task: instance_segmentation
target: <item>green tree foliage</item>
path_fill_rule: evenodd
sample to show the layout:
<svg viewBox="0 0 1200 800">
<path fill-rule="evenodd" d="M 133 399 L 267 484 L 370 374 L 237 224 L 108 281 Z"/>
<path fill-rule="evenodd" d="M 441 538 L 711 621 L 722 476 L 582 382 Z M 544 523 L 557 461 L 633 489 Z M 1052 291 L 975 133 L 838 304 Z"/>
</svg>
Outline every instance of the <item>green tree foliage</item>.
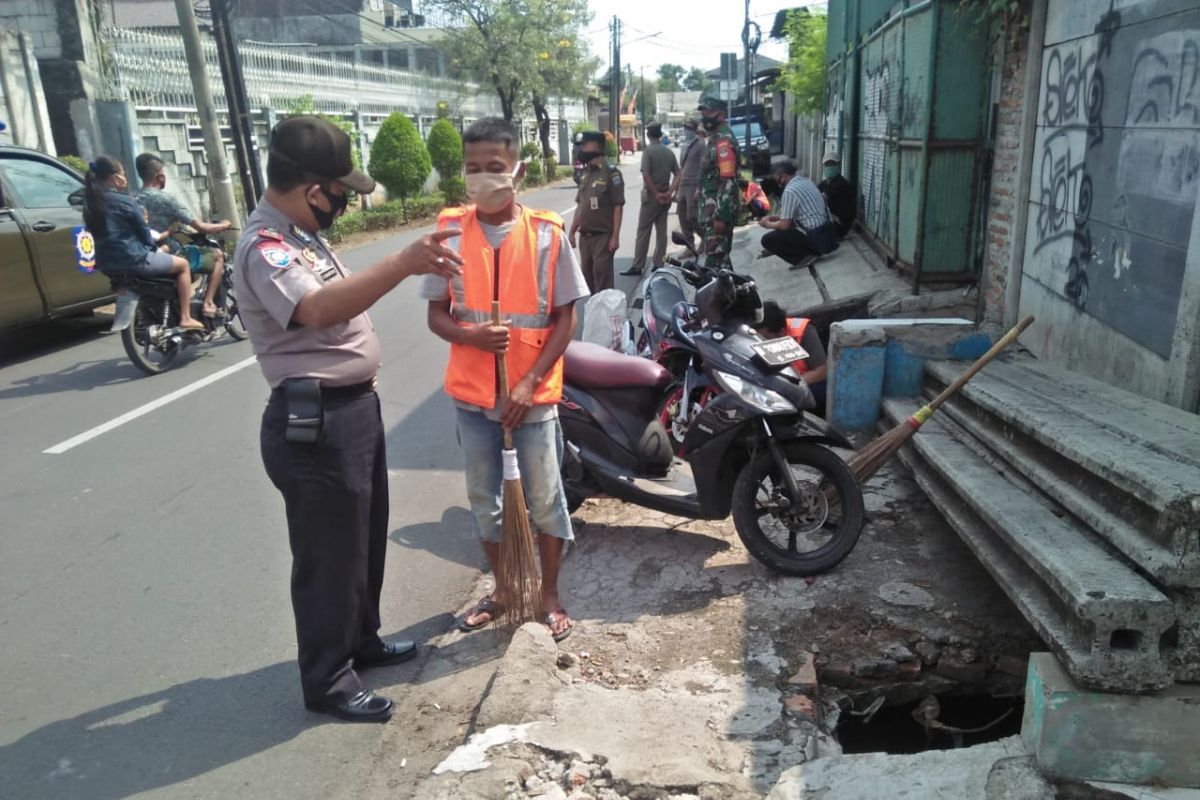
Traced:
<svg viewBox="0 0 1200 800">
<path fill-rule="evenodd" d="M 825 104 L 827 16 L 824 12 L 813 13 L 807 8 L 790 10 L 784 28 L 789 47 L 789 58 L 773 87 L 792 93 L 795 99 L 797 109 L 800 113 L 821 111 Z"/>
<path fill-rule="evenodd" d="M 593 131 L 597 130 L 596 126 L 585 120 L 574 123 L 571 128 L 571 139 L 573 143 L 577 135 L 582 132 Z"/>
<path fill-rule="evenodd" d="M 86 173 L 88 170 L 88 163 L 81 157 L 74 155 L 60 155 L 58 160 L 81 173 Z"/>
<path fill-rule="evenodd" d="M 659 66 L 657 70 L 658 79 L 657 84 L 658 91 L 663 92 L 676 92 L 683 91 L 683 80 L 688 71 L 685 68 L 677 64 L 664 63 Z"/>
<path fill-rule="evenodd" d="M 687 91 L 694 91 L 704 93 L 708 92 L 715 88 L 715 83 L 706 75 L 706 71 L 698 67 L 692 67 L 682 81 L 683 89 Z"/>
<path fill-rule="evenodd" d="M 446 197 L 448 205 L 460 203 L 465 195 L 465 185 L 461 176 L 463 165 L 463 145 L 461 136 L 452 122 L 448 118 L 442 117 L 434 122 L 427 137 L 426 145 L 433 167 L 437 169 L 439 176 L 439 188 Z"/>
<path fill-rule="evenodd" d="M 408 198 L 416 196 L 421 190 L 430 173 L 432 166 L 430 155 L 416 127 L 410 119 L 399 112 L 395 112 L 385 119 L 372 145 L 369 173 L 387 189 L 390 196 L 400 199 L 402 208 L 406 210 Z"/>
<path fill-rule="evenodd" d="M 545 73 L 559 68 L 546 62 L 563 60 L 568 65 L 574 57 L 569 51 L 587 52 L 582 45 L 582 31 L 590 18 L 586 0 L 428 0 L 427 6 L 444 12 L 457 23 L 447 29 L 443 46 L 450 58 L 455 74 L 492 88 L 499 98 L 505 119 L 511 121 L 526 103 L 531 103 L 534 93 L 545 97 L 556 91 Z M 566 39 L 567 46 L 559 46 Z"/>
<path fill-rule="evenodd" d="M 536 187 L 541 185 L 544 181 L 544 175 L 541 157 L 536 157 L 526 162 L 526 169 L 523 183 L 529 187 Z"/>
</svg>

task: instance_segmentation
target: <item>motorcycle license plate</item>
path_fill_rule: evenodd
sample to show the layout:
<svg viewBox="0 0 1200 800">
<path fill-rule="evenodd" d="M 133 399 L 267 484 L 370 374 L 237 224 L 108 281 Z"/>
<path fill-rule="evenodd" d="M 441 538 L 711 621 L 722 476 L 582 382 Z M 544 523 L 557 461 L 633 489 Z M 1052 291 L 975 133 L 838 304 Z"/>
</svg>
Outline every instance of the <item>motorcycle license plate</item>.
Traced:
<svg viewBox="0 0 1200 800">
<path fill-rule="evenodd" d="M 785 337 L 754 343 L 751 346 L 756 355 L 764 361 L 768 366 L 775 367 L 789 365 L 795 361 L 807 358 L 809 354 L 794 338 Z"/>
</svg>

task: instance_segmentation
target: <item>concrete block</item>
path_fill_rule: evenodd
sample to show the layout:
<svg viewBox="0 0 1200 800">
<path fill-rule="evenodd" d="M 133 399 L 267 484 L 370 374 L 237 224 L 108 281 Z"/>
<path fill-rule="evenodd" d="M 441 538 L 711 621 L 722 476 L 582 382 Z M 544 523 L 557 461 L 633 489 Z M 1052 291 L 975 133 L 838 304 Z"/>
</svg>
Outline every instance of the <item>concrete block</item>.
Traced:
<svg viewBox="0 0 1200 800">
<path fill-rule="evenodd" d="M 1159 650 L 1162 636 L 1175 622 L 1175 610 L 1170 600 L 1132 569 L 1099 545 L 1081 525 L 1059 515 L 1020 485 L 1014 483 L 955 436 L 937 416 L 914 437 L 902 455 L 927 494 L 1034 627 L 1067 663 L 1074 677 L 1089 687 L 1111 691 L 1142 692 L 1159 690 L 1171 681 L 1165 654 Z M 916 411 L 918 402 L 888 399 L 884 410 L 896 423 Z"/>
<path fill-rule="evenodd" d="M 1200 735 L 1200 687 L 1177 684 L 1155 696 L 1133 696 L 1093 692 L 1079 687 L 1050 653 L 1032 654 L 1026 687 L 1022 739 L 1044 773 L 1061 778 L 1189 787 L 1200 787 L 1200 759 L 1197 755 L 1197 739 Z"/>
<path fill-rule="evenodd" d="M 860 430 L 872 428 L 879 419 L 885 364 L 886 335 L 881 327 L 856 325 L 847 329 L 848 321 L 832 324 L 830 331 L 829 361 L 830 367 L 827 382 L 827 418 L 837 426 L 845 430 Z"/>
</svg>

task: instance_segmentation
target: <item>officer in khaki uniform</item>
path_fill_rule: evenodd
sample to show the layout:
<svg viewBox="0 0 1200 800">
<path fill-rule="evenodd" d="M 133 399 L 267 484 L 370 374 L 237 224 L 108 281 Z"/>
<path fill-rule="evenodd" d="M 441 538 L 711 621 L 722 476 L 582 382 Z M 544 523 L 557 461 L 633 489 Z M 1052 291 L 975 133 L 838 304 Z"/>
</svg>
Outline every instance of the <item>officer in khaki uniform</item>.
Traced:
<svg viewBox="0 0 1200 800">
<path fill-rule="evenodd" d="M 261 452 L 268 476 L 284 498 L 293 561 L 291 587 L 304 703 L 309 709 L 351 721 L 385 721 L 391 714 L 392 702 L 365 689 L 355 670 L 408 660 L 417 653 L 413 642 L 384 642 L 378 635 L 389 507 L 384 434 L 374 380 L 380 365 L 380 345 L 366 310 L 407 276 L 433 273 L 449 279 L 458 273 L 459 255 L 439 244 L 446 234 L 428 236 L 353 275 L 345 267 L 317 231 L 328 228 L 346 207 L 346 190 L 371 193 L 375 181 L 352 167 L 350 138 L 333 124 L 312 116 L 298 116 L 277 124 L 270 139 L 267 191 L 245 226 L 234 260 L 239 309 L 263 373 L 272 390 L 261 424 Z"/>
<path fill-rule="evenodd" d="M 618 167 L 607 163 L 605 157 L 605 138 L 602 132 L 591 131 L 581 134 L 580 159 L 588 168 L 580 183 L 576 199 L 577 205 L 568 237 L 571 247 L 578 247 L 580 264 L 589 289 L 593 294 L 614 287 L 613 265 L 614 256 L 619 247 L 619 235 L 625 201 L 623 179 Z"/>
<path fill-rule="evenodd" d="M 663 267 L 667 246 L 667 230 L 670 207 L 677 187 L 680 168 L 674 153 L 662 144 L 662 127 L 660 122 L 652 122 L 645 128 L 649 143 L 643 151 L 641 166 L 643 186 L 633 262 L 630 268 L 620 274 L 627 276 L 640 275 L 644 271 L 652 229 L 655 235 L 655 247 L 652 264 L 657 269 Z"/>
</svg>

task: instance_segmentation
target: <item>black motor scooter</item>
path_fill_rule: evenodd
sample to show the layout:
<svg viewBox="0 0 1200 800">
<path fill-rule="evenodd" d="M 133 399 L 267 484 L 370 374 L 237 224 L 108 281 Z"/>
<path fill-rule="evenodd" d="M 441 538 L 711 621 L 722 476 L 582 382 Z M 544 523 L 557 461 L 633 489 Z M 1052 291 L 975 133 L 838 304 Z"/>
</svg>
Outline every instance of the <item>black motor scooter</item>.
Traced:
<svg viewBox="0 0 1200 800">
<path fill-rule="evenodd" d="M 566 350 L 564 388 L 559 417 L 567 444 L 562 473 L 570 507 L 576 510 L 586 497 L 609 496 L 674 515 L 699 519 L 724 519 L 732 513 L 738 535 L 751 554 L 774 570 L 796 575 L 816 574 L 837 564 L 852 550 L 861 532 L 865 512 L 860 487 L 846 463 L 826 446 L 853 448 L 845 436 L 823 420 L 803 413 L 816 405 L 806 385 L 789 365 L 805 354 L 791 337 L 764 341 L 743 320 L 747 307 L 762 309 L 754 281 L 727 271 L 719 271 L 695 296 L 701 327 L 690 334 L 707 378 L 723 390 L 706 405 L 686 431 L 685 458 L 677 458 L 656 411 L 664 389 L 673 375 L 658 362 L 615 353 L 595 345 L 573 342 Z"/>
</svg>

